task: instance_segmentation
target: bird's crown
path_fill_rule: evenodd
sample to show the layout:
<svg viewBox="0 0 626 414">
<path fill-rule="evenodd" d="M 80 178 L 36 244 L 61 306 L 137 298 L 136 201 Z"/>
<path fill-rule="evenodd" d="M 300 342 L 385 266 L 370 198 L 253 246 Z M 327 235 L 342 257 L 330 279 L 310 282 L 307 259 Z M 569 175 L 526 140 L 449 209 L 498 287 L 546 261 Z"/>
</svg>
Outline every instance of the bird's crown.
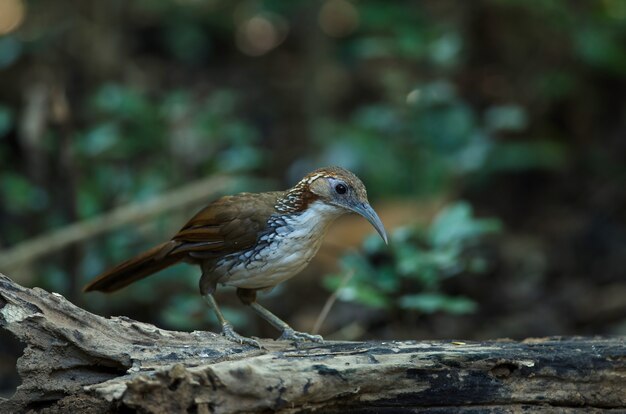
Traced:
<svg viewBox="0 0 626 414">
<path fill-rule="evenodd" d="M 353 173 L 341 167 L 332 166 L 317 169 L 311 172 L 304 177 L 292 188 L 288 190 L 277 207 L 279 211 L 287 209 L 294 211 L 301 211 L 307 208 L 309 204 L 317 200 L 332 204 L 337 204 L 332 202 L 349 198 L 363 202 L 367 202 L 367 195 L 365 187 L 361 180 Z"/>
</svg>

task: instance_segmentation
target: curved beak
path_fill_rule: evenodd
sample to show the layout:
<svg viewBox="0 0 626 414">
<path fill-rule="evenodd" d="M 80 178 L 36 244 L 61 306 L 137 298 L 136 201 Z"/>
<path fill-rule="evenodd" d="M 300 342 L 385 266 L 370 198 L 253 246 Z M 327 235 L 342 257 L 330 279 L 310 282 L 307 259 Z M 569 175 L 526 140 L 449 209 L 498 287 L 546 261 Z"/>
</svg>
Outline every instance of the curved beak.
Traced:
<svg viewBox="0 0 626 414">
<path fill-rule="evenodd" d="M 372 207 L 367 203 L 359 203 L 351 207 L 352 211 L 353 211 L 367 219 L 376 230 L 387 245 L 388 243 L 388 238 L 383 224 L 379 217 Z"/>
</svg>

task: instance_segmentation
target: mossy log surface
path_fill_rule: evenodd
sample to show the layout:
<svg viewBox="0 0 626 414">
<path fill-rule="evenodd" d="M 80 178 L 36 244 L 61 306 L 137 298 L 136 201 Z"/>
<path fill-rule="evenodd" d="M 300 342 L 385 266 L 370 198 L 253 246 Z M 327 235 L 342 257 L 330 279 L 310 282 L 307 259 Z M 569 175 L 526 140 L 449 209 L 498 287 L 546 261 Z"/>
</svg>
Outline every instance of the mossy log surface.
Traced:
<svg viewBox="0 0 626 414">
<path fill-rule="evenodd" d="M 626 337 L 560 337 L 527 339 L 523 341 L 497 340 L 484 342 L 456 341 L 396 341 L 332 342 L 295 346 L 287 341 L 260 340 L 265 350 L 238 345 L 210 332 L 172 332 L 122 317 L 104 318 L 77 307 L 59 295 L 36 288 L 26 289 L 0 274 L 0 326 L 12 332 L 26 347 L 16 366 L 23 382 L 13 397 L 0 402 L 0 412 L 82 412 L 99 413 L 136 411 L 150 413 L 315 412 L 428 412 L 588 412 L 626 409 Z"/>
</svg>

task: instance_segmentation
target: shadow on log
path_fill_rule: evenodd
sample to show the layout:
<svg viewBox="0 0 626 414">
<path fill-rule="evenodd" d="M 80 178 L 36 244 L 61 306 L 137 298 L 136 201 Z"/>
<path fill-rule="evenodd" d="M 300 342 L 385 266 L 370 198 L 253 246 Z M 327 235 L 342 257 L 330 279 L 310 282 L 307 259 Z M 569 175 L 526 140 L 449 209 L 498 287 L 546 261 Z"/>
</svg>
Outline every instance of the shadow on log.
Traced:
<svg viewBox="0 0 626 414">
<path fill-rule="evenodd" d="M 11 332 L 27 346 L 17 366 L 22 382 L 13 397 L 0 402 L 0 412 L 127 412 L 131 409 L 151 413 L 305 412 L 504 412 L 552 412 L 558 406 L 561 412 L 588 412 L 626 408 L 626 338 L 544 338 L 521 341 L 456 342 L 444 341 L 331 342 L 301 345 L 298 349 L 286 342 L 262 340 L 263 350 L 232 343 L 211 332 L 171 332 L 123 317 L 103 318 L 75 306 L 61 296 L 38 288 L 26 289 L 0 274 L 0 326 Z"/>
</svg>

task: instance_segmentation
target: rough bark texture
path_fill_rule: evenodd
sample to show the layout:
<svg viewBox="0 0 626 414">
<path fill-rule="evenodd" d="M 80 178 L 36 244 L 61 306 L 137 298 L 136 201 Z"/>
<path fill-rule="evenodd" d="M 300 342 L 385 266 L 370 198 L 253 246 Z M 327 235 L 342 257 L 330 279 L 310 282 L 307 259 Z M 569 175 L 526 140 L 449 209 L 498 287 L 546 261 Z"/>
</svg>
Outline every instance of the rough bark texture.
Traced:
<svg viewBox="0 0 626 414">
<path fill-rule="evenodd" d="M 430 412 L 554 412 L 590 412 L 608 409 L 626 410 L 626 338 L 544 338 L 521 341 L 457 342 L 444 341 L 332 342 L 294 347 L 288 343 L 263 339 L 263 350 L 237 345 L 209 332 L 170 332 L 122 317 L 106 319 L 76 307 L 59 295 L 39 289 L 26 289 L 0 274 L 0 325 L 11 332 L 27 346 L 17 365 L 23 382 L 13 397 L 0 403 L 0 412 L 128 412 L 134 410 L 152 413 L 195 412 L 199 413 L 256 412 Z"/>
</svg>

